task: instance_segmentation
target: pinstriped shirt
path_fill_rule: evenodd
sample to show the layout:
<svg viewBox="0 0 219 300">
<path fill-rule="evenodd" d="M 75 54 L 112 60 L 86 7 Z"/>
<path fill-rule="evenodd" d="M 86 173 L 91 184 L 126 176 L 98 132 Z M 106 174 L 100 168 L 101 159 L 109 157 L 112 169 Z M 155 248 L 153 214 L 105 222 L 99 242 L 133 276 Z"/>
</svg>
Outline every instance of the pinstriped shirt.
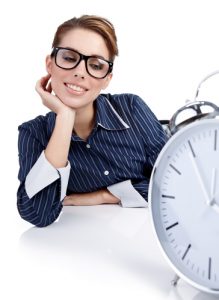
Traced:
<svg viewBox="0 0 219 300">
<path fill-rule="evenodd" d="M 55 177 L 48 182 L 44 184 L 41 188 L 30 195 L 27 188 L 27 180 L 29 185 L 35 185 L 34 181 L 42 180 L 40 173 L 34 173 L 34 165 L 41 160 L 42 154 L 48 143 L 54 128 L 56 117 L 55 113 L 51 112 L 44 116 L 39 116 L 32 120 L 24 123 L 19 126 L 18 150 L 20 167 L 18 177 L 20 184 L 17 194 L 17 202 L 18 210 L 22 218 L 31 223 L 40 227 L 49 225 L 57 219 L 62 209 L 62 201 L 65 194 L 92 192 L 104 188 L 108 188 L 114 195 L 118 196 L 118 192 L 113 188 L 120 186 L 128 181 L 137 195 L 146 201 L 147 197 L 150 174 L 154 163 L 167 138 L 160 123 L 144 101 L 138 96 L 131 94 L 108 95 L 102 94 L 94 102 L 96 114 L 96 120 L 94 128 L 87 140 L 82 140 L 78 135 L 72 134 L 68 158 L 69 164 L 69 175 L 65 175 L 66 187 L 62 187 L 62 174 L 63 170 L 54 170 L 52 166 L 44 167 L 46 177 Z M 125 196 L 123 201 L 126 202 Z M 128 205 L 133 207 L 136 205 Z"/>
</svg>

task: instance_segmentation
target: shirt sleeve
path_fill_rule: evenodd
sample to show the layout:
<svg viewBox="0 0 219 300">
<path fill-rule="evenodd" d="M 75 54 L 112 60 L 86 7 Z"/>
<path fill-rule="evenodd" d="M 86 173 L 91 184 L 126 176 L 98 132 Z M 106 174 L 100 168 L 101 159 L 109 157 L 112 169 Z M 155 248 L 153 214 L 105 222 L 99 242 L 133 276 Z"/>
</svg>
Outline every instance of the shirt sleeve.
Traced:
<svg viewBox="0 0 219 300">
<path fill-rule="evenodd" d="M 145 200 L 141 195 L 133 186 L 131 183 L 131 180 L 125 180 L 127 181 L 120 182 L 107 187 L 108 190 L 115 196 L 119 199 L 120 199 L 121 206 L 125 208 L 142 207 L 146 207 L 148 206 L 146 201 Z"/>
<path fill-rule="evenodd" d="M 133 182 L 132 180 L 132 185 L 135 190 L 140 194 L 146 203 L 147 203 L 148 199 L 148 195 L 149 183 L 149 179 L 146 179 L 142 180 L 138 182 Z"/>
<path fill-rule="evenodd" d="M 70 172 L 70 163 L 68 162 L 67 166 L 63 168 L 59 168 L 57 169 L 52 166 L 46 158 L 43 150 L 40 156 L 31 169 L 28 174 L 25 181 L 25 187 L 27 194 L 30 199 L 39 192 L 59 178 L 61 179 L 61 191 L 60 200 L 63 200 L 66 195 L 67 186 Z"/>
<path fill-rule="evenodd" d="M 30 130 L 20 127 L 18 142 L 19 162 L 20 166 L 18 176 L 20 183 L 17 193 L 17 204 L 18 210 L 22 218 L 31 223 L 39 227 L 43 227 L 49 225 L 57 219 L 62 209 L 62 203 L 61 201 L 65 195 L 67 186 L 70 168 L 69 162 L 66 168 L 55 169 L 46 159 L 44 153 L 44 147 L 40 141 L 34 135 Z"/>
</svg>

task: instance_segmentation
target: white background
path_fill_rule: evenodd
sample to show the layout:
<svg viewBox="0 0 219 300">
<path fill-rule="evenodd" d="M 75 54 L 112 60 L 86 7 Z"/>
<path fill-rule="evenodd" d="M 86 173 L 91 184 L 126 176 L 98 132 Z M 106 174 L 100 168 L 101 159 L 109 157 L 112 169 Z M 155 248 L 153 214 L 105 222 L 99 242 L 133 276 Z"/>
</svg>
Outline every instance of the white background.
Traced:
<svg viewBox="0 0 219 300">
<path fill-rule="evenodd" d="M 219 68 L 219 1 L 215 0 L 159 0 L 110 1 L 96 0 L 55 0 L 33 1 L 29 0 L 9 1 L 0 4 L 0 11 L 1 45 L 0 49 L 1 115 L 0 119 L 1 133 L 1 153 L 0 157 L 1 175 L 1 209 L 0 213 L 1 235 L 3 239 L 1 273 L 9 273 L 8 268 L 14 252 L 19 242 L 20 236 L 31 226 L 20 219 L 16 210 L 16 192 L 18 185 L 17 177 L 18 169 L 17 144 L 17 126 L 21 123 L 47 111 L 42 105 L 40 100 L 34 89 L 35 83 L 38 78 L 45 74 L 44 57 L 50 52 L 53 36 L 58 25 L 71 17 L 86 14 L 96 14 L 109 18 L 115 26 L 118 38 L 119 56 L 115 61 L 114 76 L 108 91 L 112 93 L 119 93 L 128 92 L 140 95 L 149 105 L 159 119 L 169 119 L 176 110 L 184 104 L 186 99 L 194 99 L 197 85 L 205 76 Z M 200 95 L 200 99 L 213 101 L 219 105 L 219 75 L 204 83 Z M 21 268 L 19 276 L 23 277 Z"/>
</svg>

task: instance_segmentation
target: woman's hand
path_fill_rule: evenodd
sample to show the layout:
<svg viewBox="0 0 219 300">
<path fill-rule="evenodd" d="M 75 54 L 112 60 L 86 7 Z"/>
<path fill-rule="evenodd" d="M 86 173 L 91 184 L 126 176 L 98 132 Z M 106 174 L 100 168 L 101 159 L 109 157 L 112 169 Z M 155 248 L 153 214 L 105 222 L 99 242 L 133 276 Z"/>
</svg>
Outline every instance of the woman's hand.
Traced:
<svg viewBox="0 0 219 300">
<path fill-rule="evenodd" d="M 52 91 L 51 82 L 49 82 L 51 75 L 49 74 L 37 81 L 35 89 L 40 96 L 44 105 L 52 111 L 58 114 L 64 110 L 69 110 L 74 111 L 73 109 L 69 107 L 62 103 L 62 101 L 56 96 L 52 94 Z"/>
<path fill-rule="evenodd" d="M 107 189 L 102 189 L 104 190 L 99 190 L 94 192 L 86 193 L 84 193 L 72 194 L 65 197 L 63 203 L 64 206 L 87 206 L 103 204 L 116 204 L 120 202 L 120 200 L 111 194 Z"/>
</svg>

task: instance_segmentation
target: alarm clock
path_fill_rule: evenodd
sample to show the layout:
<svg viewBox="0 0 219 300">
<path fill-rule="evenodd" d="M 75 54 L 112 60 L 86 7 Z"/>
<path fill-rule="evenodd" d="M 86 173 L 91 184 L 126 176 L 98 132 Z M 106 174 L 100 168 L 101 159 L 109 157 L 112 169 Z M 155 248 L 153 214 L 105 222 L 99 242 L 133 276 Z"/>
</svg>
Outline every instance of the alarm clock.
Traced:
<svg viewBox="0 0 219 300">
<path fill-rule="evenodd" d="M 170 265 L 176 274 L 174 282 L 175 285 L 180 277 L 193 286 L 203 291 L 219 295 L 219 120 L 217 117 L 219 114 L 219 110 L 217 106 L 209 102 L 197 101 L 185 106 L 178 111 L 170 121 L 168 128 L 169 139 L 161 151 L 154 165 L 150 181 L 148 198 L 149 202 L 149 209 L 152 223 L 157 240 L 162 252 Z M 194 109 L 198 114 L 177 125 L 175 123 L 178 113 L 188 109 Z M 213 112 L 207 113 L 202 112 L 201 107 L 206 105 L 213 107 Z"/>
</svg>

